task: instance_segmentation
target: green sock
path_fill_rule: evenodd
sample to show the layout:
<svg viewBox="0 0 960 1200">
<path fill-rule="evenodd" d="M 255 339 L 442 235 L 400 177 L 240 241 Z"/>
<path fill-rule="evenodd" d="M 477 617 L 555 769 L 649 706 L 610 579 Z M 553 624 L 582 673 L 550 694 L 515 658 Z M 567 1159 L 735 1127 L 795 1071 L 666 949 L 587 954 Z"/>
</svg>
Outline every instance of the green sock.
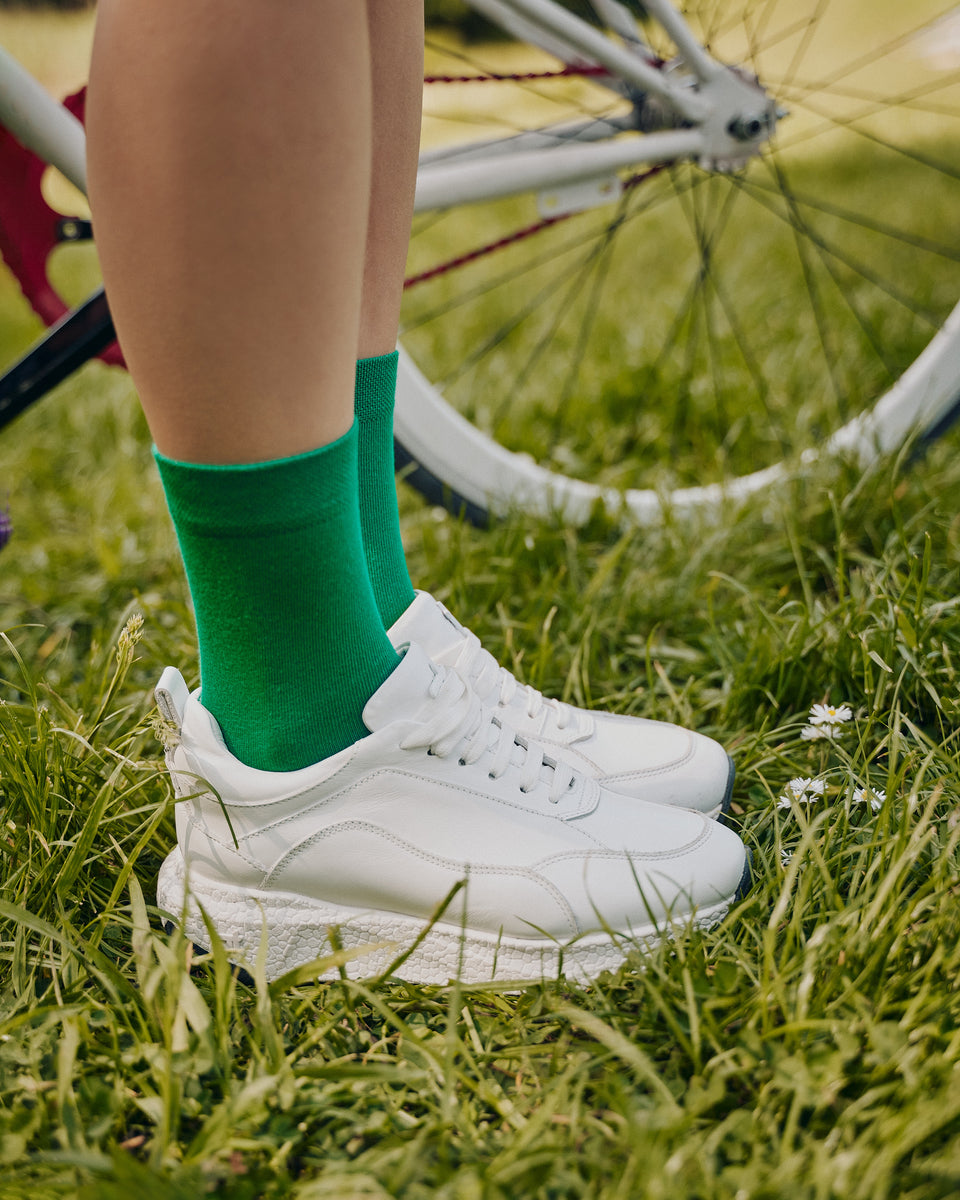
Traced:
<svg viewBox="0 0 960 1200">
<path fill-rule="evenodd" d="M 199 643 L 203 704 L 218 720 L 229 748 L 243 763 L 265 770 L 289 771 L 313 764 L 368 734 L 360 716 L 365 703 L 396 666 L 398 659 L 386 636 L 369 581 L 358 514 L 357 423 L 345 436 L 315 451 L 278 461 L 235 466 L 192 465 L 155 454 L 181 548 L 195 609 Z"/>
<path fill-rule="evenodd" d="M 384 626 L 388 629 L 414 600 L 415 595 L 407 568 L 400 531 L 394 468 L 393 415 L 397 374 L 398 352 L 360 359 L 356 365 L 355 412 L 359 428 L 360 515 L 364 549 L 375 598 Z"/>
</svg>

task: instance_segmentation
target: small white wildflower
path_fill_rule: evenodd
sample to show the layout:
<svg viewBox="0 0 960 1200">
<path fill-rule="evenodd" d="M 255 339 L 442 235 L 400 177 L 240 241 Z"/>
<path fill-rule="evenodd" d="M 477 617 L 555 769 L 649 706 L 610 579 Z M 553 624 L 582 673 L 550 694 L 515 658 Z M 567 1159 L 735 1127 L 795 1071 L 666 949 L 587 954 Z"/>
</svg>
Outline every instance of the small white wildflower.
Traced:
<svg viewBox="0 0 960 1200">
<path fill-rule="evenodd" d="M 792 852 L 785 849 L 781 849 L 780 854 L 781 865 L 785 867 L 789 864 L 793 856 Z"/>
<path fill-rule="evenodd" d="M 836 739 L 841 732 L 840 726 L 828 725 L 819 726 L 807 725 L 801 729 L 801 738 L 808 741 L 817 740 L 831 740 Z"/>
<path fill-rule="evenodd" d="M 809 721 L 812 726 L 836 726 L 850 721 L 853 715 L 851 707 L 845 704 L 837 706 L 827 704 L 815 704 L 810 708 Z"/>
<path fill-rule="evenodd" d="M 815 778 L 799 777 L 790 780 L 778 801 L 778 808 L 789 808 L 792 802 L 803 803 L 811 803 L 816 797 L 824 795 L 826 786 L 825 781 Z"/>
<path fill-rule="evenodd" d="M 886 793 L 880 789 L 858 787 L 854 790 L 852 799 L 856 803 L 868 803 L 873 811 L 878 811 L 881 807 L 886 798 Z"/>
</svg>

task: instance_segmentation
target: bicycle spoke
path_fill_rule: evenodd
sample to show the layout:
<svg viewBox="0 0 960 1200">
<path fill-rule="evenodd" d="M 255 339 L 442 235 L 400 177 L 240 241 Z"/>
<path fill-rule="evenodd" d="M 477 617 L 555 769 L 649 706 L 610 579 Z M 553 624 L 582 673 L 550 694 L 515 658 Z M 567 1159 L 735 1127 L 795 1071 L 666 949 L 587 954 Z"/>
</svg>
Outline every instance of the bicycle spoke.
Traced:
<svg viewBox="0 0 960 1200">
<path fill-rule="evenodd" d="M 803 20 L 795 22 L 764 41 L 767 27 L 773 18 L 779 0 L 767 0 L 756 26 L 752 26 L 748 23 L 750 8 L 743 15 L 743 23 L 750 49 L 751 61 L 756 69 L 762 55 L 803 28 Z"/>
<path fill-rule="evenodd" d="M 674 319 L 662 344 L 654 366 L 655 373 L 663 370 L 668 358 L 674 350 L 679 336 L 694 305 L 699 283 L 700 262 L 694 264 L 692 277 L 681 304 L 677 306 Z M 689 227 L 689 217 L 683 207 L 682 198 L 688 188 L 678 188 L 675 179 L 672 175 L 669 183 L 675 188 L 675 197 L 678 201 L 680 210 L 687 219 Z M 691 186 L 699 186 L 699 182 Z"/>
<path fill-rule="evenodd" d="M 848 63 L 831 75 L 817 79 L 813 86 L 819 91 L 826 89 L 868 67 L 875 67 L 883 60 L 906 46 L 917 37 L 920 29 L 911 29 L 885 42 Z M 929 28 L 928 24 L 922 28 Z"/>
<path fill-rule="evenodd" d="M 689 163 L 661 164 L 609 206 L 563 217 L 570 230 L 532 216 L 529 197 L 505 200 L 430 218 L 410 273 L 422 279 L 405 303 L 404 335 L 448 393 L 500 441 L 559 470 L 623 482 L 671 452 L 660 481 L 702 483 L 765 465 L 823 438 L 846 418 L 861 393 L 869 402 L 898 376 L 941 325 L 960 288 L 960 242 L 951 219 L 960 167 L 951 148 L 960 112 L 960 72 L 926 67 L 925 0 L 893 16 L 893 24 L 870 45 L 871 24 L 857 34 L 846 6 L 863 0 L 702 0 L 686 8 L 692 30 L 719 60 L 753 69 L 770 96 L 789 110 L 774 138 L 742 173 L 724 177 Z M 590 137 L 592 130 L 576 121 L 614 119 L 625 129 L 630 101 L 605 88 L 529 81 L 503 84 L 503 109 L 491 114 L 465 108 L 458 92 L 452 117 L 470 131 L 442 157 L 452 165 L 485 126 L 497 138 L 533 132 L 556 143 Z M 638 33 L 680 81 L 687 76 L 664 32 L 639 11 Z M 499 51 L 483 49 L 473 70 L 492 71 Z M 509 171 L 509 151 L 490 167 Z M 458 277 L 433 278 L 454 268 Z"/>
<path fill-rule="evenodd" d="M 542 358 L 553 342 L 564 320 L 569 313 L 581 291 L 585 277 L 589 275 L 596 257 L 596 251 L 592 250 L 578 265 L 576 271 L 572 273 L 562 298 L 556 305 L 552 320 L 544 326 L 543 331 L 528 354 L 519 372 L 513 380 L 513 387 L 517 392 L 523 388 Z M 494 416 L 493 425 L 495 429 L 503 419 L 511 397 L 505 396 Z"/>
<path fill-rule="evenodd" d="M 554 319 L 548 325 L 528 356 L 520 373 L 513 382 L 518 390 L 522 388 L 546 351 L 552 344 L 565 319 L 569 315 L 589 276 L 594 275 L 594 283 L 591 287 L 591 295 L 598 295 L 594 290 L 603 262 L 603 258 L 611 243 L 617 222 L 613 221 L 604 231 L 582 261 L 576 274 L 572 278 L 563 300 L 557 305 Z M 575 350 L 567 371 L 567 377 L 560 391 L 560 397 L 555 407 L 554 428 L 559 429 L 558 422 L 562 409 L 569 399 L 577 370 L 577 356 Z M 578 344 L 582 342 L 592 320 L 581 322 Z"/>
<path fill-rule="evenodd" d="M 593 269 L 593 278 L 578 333 L 577 341 L 560 395 L 554 422 L 554 436 L 559 439 L 561 430 L 560 419 L 565 413 L 578 379 L 588 343 L 596 321 L 604 288 L 607 281 L 612 260 L 611 250 L 619 228 L 618 220 L 614 220 L 607 228 L 598 249 Z"/>
<path fill-rule="evenodd" d="M 807 250 L 810 241 L 804 224 L 801 220 L 795 206 L 791 204 L 783 171 L 777 166 L 777 173 L 784 197 L 787 201 L 791 214 L 795 219 L 790 221 L 793 231 L 797 252 L 815 323 L 818 336 L 836 404 L 839 406 L 841 393 L 836 368 L 836 351 L 831 347 L 829 335 L 829 325 L 826 319 L 822 295 L 815 276 Z"/>
<path fill-rule="evenodd" d="M 540 289 L 531 301 L 521 307 L 514 316 L 500 325 L 476 350 L 466 357 L 458 370 L 443 377 L 442 383 L 445 388 L 453 384 L 494 348 L 501 345 L 535 312 L 542 307 L 545 300 L 556 295 L 558 287 L 572 279 L 576 284 L 576 277 L 583 269 L 582 262 L 577 262 L 559 273 Z"/>
<path fill-rule="evenodd" d="M 789 83 L 800 66 L 809 48 L 817 26 L 830 0 L 818 0 L 817 6 L 813 13 L 809 15 L 798 45 L 795 49 L 794 53 L 785 75 L 785 82 Z"/>
<path fill-rule="evenodd" d="M 918 100 L 932 93 L 941 92 L 960 85 L 960 72 L 946 79 L 940 78 L 918 85 L 913 89 L 890 96 L 878 94 L 876 91 L 840 85 L 820 88 L 807 81 L 794 81 L 788 87 L 798 89 L 792 93 L 788 90 L 781 98 L 788 102 L 801 103 L 807 96 L 815 91 L 822 95 L 844 99 L 859 100 L 870 104 L 871 108 L 857 113 L 857 119 L 894 109 L 908 107 L 915 111 L 952 117 L 960 117 L 960 106 L 949 107 L 918 105 Z M 767 76 L 766 83 L 778 96 L 785 85 L 775 76 Z"/>
<path fill-rule="evenodd" d="M 856 302 L 850 288 L 845 287 L 835 264 L 835 257 L 820 238 L 813 243 L 818 252 L 819 258 L 824 270 L 828 273 L 842 301 L 871 347 L 876 358 L 883 366 L 887 376 L 892 381 L 896 376 L 896 365 L 886 350 L 879 332 L 860 304 Z M 797 199 L 795 194 L 792 198 L 794 209 Z"/>
<path fill-rule="evenodd" d="M 888 279 L 883 279 L 874 271 L 845 252 L 836 241 L 828 242 L 822 234 L 815 235 L 806 222 L 801 222 L 808 240 L 871 283 L 888 297 L 916 317 L 927 322 L 932 327 L 936 326 L 937 319 L 934 313 L 919 307 Z M 753 197 L 787 225 L 791 230 L 796 231 L 796 223 L 777 209 L 766 195 Z M 750 185 L 749 181 L 743 181 L 744 187 L 749 191 Z"/>
<path fill-rule="evenodd" d="M 753 384 L 756 396 L 767 416 L 772 418 L 772 412 L 769 402 L 769 386 L 756 355 L 750 349 L 744 328 L 736 314 L 736 308 L 727 290 L 717 277 L 713 277 L 712 283 L 722 307 L 728 324 L 739 352 Z M 780 436 L 780 440 L 783 451 L 787 449 L 786 441 Z"/>
<path fill-rule="evenodd" d="M 472 289 L 460 291 L 457 296 L 430 310 L 411 321 L 404 323 L 404 332 L 412 332 L 426 324 L 441 318 L 521 278 L 526 274 L 569 252 L 594 241 L 597 236 L 595 230 L 576 236 L 515 268 L 482 282 Z M 671 195 L 665 194 L 650 199 L 646 204 L 638 205 L 625 220 L 631 221 L 668 202 Z"/>
<path fill-rule="evenodd" d="M 714 227 L 708 230 L 704 210 L 716 189 L 717 179 L 711 179 L 698 202 L 694 204 L 697 238 L 703 264 L 702 276 L 701 301 L 703 312 L 703 326 L 706 337 L 706 353 L 713 381 L 714 406 L 720 427 L 727 428 L 728 416 L 720 374 L 720 357 L 717 334 L 714 327 L 713 306 L 711 302 L 713 273 L 712 264 L 715 243 L 719 236 L 717 226 L 725 226 L 733 204 L 735 194 L 732 189 L 728 189 L 727 196 Z"/>
<path fill-rule="evenodd" d="M 881 221 L 863 212 L 858 212 L 808 194 L 794 191 L 793 196 L 795 202 L 806 208 L 810 208 L 824 215 L 838 218 L 856 227 L 880 234 L 894 242 L 929 253 L 950 261 L 960 262 L 960 244 L 952 247 L 917 234 L 910 233 Z M 757 176 L 744 177 L 733 177 L 739 185 L 779 194 L 775 185 L 764 184 Z"/>
<path fill-rule="evenodd" d="M 833 118 L 806 100 L 802 102 L 806 108 L 817 116 L 824 117 L 832 129 L 843 129 L 892 153 L 899 154 L 919 164 L 937 171 L 948 178 L 960 179 L 960 167 L 953 167 L 941 160 L 934 159 L 917 150 L 900 145 L 871 132 L 855 123 L 861 119 L 859 115 L 848 120 Z M 798 138 L 791 146 L 808 139 Z"/>
<path fill-rule="evenodd" d="M 769 35 L 764 34 L 765 40 L 761 41 L 759 32 L 751 42 L 755 55 L 764 55 L 803 31 L 807 27 L 808 17 L 795 18 Z M 750 40 L 754 36 L 748 24 L 748 18 L 753 9 L 748 5 L 744 10 L 735 9 L 729 21 L 717 27 L 713 34 L 713 39 L 719 39 L 727 35 L 733 30 L 742 27 Z M 763 19 L 764 29 L 772 20 L 780 0 L 770 0 L 764 4 L 765 12 Z"/>
</svg>

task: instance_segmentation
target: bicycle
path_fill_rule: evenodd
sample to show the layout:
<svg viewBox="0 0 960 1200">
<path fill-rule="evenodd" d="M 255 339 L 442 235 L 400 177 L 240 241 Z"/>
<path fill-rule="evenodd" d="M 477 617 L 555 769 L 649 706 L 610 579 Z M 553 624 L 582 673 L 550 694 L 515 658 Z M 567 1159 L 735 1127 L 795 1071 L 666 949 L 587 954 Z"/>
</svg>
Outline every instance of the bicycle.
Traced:
<svg viewBox="0 0 960 1200">
<path fill-rule="evenodd" d="M 469 0 L 510 42 L 476 53 L 444 45 L 433 51 L 454 68 L 428 76 L 435 87 L 507 89 L 484 119 L 475 106 L 453 117 L 470 135 L 447 145 L 451 117 L 421 158 L 396 409 L 397 458 L 412 485 L 479 522 L 516 506 L 582 523 L 599 504 L 644 523 L 673 512 L 710 507 L 773 486 L 826 457 L 852 457 L 858 464 L 943 432 L 960 407 L 960 235 L 956 232 L 960 82 L 957 60 L 937 61 L 958 17 L 931 0 L 892 10 L 893 29 L 869 23 L 878 6 L 817 0 L 694 0 L 682 14 L 665 0 L 646 0 L 639 12 L 613 0 L 591 0 L 599 23 L 587 22 L 551 0 Z M 0 58 L 0 122 L 83 189 L 83 127 L 3 54 Z M 113 339 L 105 302 L 99 293 L 55 327 L 47 342 L 0 380 L 0 422 Z M 84 221 L 54 215 L 48 247 L 90 234 Z M 628 309 L 631 283 L 641 272 L 651 294 L 639 320 Z M 518 42 L 529 48 L 517 70 L 502 70 Z M 6 205 L 0 209 L 0 240 L 12 241 Z M 425 129 L 438 120 L 428 102 Z"/>
</svg>

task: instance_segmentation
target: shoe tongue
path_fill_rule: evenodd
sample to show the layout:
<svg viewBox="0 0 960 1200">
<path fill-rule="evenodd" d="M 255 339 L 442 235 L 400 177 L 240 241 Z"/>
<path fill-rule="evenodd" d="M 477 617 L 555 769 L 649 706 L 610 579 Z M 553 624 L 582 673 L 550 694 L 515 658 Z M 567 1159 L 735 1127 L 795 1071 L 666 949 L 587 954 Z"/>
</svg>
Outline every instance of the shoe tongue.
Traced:
<svg viewBox="0 0 960 1200">
<path fill-rule="evenodd" d="M 466 632 L 457 620 L 429 593 L 419 592 L 413 601 L 389 630 L 389 637 L 395 646 L 408 642 L 417 643 L 436 661 L 449 665 L 463 643 Z"/>
<path fill-rule="evenodd" d="M 397 666 L 367 702 L 362 713 L 362 720 L 371 733 L 381 729 L 400 718 L 415 718 L 422 706 L 434 703 L 429 694 L 430 687 L 438 672 L 438 668 L 419 645 L 411 642 L 404 651 Z"/>
</svg>

